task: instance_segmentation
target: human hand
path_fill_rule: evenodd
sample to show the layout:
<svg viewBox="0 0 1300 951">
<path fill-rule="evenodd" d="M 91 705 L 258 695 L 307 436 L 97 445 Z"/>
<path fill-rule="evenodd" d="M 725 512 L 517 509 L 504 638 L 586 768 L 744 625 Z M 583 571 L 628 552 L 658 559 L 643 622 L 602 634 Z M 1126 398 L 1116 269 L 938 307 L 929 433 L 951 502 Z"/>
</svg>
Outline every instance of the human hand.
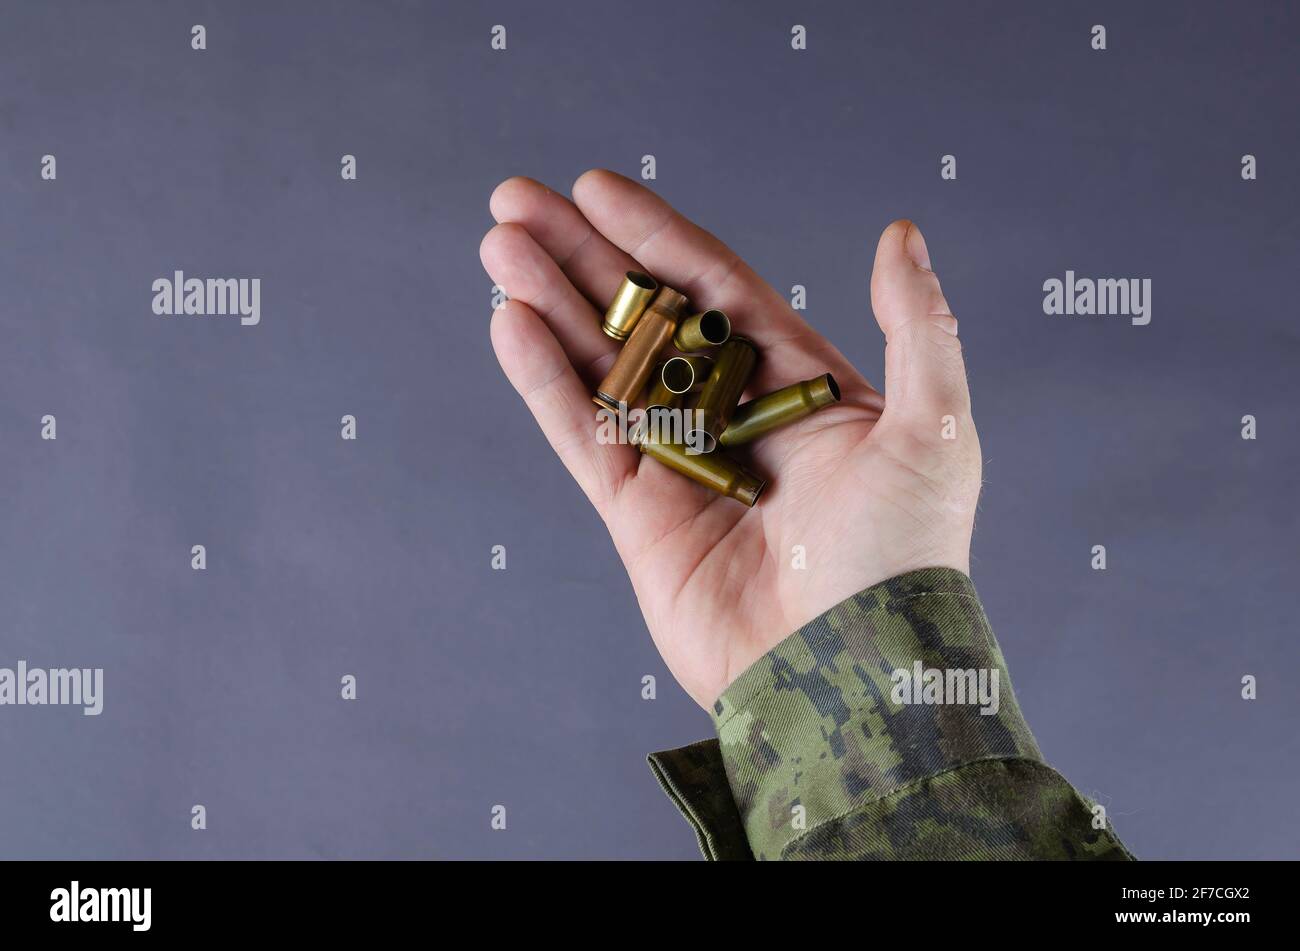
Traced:
<svg viewBox="0 0 1300 951">
<path fill-rule="evenodd" d="M 918 567 L 949 567 L 969 574 L 969 547 L 981 479 L 981 459 L 957 331 L 919 230 L 908 221 L 894 221 L 880 237 L 871 283 L 872 308 L 886 339 L 886 400 L 830 343 L 810 328 L 776 292 L 715 237 L 688 221 L 648 189 L 609 171 L 593 170 L 576 180 L 572 202 L 529 178 L 511 178 L 496 188 L 489 205 L 498 224 L 484 237 L 479 254 L 489 275 L 511 297 L 492 316 L 491 335 L 498 359 L 556 451 L 603 519 L 630 577 L 651 634 L 668 667 L 687 692 L 706 709 L 739 674 L 793 631 L 845 598 L 873 584 Z M 603 312 L 626 271 L 641 270 L 687 295 L 694 309 L 720 308 L 730 316 L 736 332 L 755 340 L 761 355 L 744 400 L 830 371 L 844 399 L 745 448 L 770 484 L 753 509 L 708 491 L 627 446 L 598 443 L 594 386 L 611 366 L 619 345 L 600 332 Z M 803 546 L 805 568 L 793 568 L 794 546 Z"/>
</svg>

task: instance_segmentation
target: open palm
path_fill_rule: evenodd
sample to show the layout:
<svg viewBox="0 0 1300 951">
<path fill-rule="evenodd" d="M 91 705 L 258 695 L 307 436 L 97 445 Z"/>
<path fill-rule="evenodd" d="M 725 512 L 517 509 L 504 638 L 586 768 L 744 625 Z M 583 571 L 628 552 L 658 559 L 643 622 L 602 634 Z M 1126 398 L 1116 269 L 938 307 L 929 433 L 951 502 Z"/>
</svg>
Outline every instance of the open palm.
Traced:
<svg viewBox="0 0 1300 951">
<path fill-rule="evenodd" d="M 511 298 L 492 315 L 492 340 L 502 366 L 553 446 L 605 522 L 631 579 L 653 639 L 672 673 L 695 700 L 707 708 L 735 677 L 794 630 L 851 594 L 910 569 L 943 565 L 968 573 L 970 537 L 980 482 L 980 456 L 956 329 L 918 229 L 906 221 L 892 223 L 880 238 L 872 280 L 872 306 L 885 337 L 888 402 L 829 342 L 811 329 L 778 294 L 714 236 L 694 225 L 643 186 L 608 171 L 588 171 L 573 185 L 573 201 L 528 178 L 510 178 L 494 191 L 490 206 L 498 223 L 483 240 L 480 256 L 491 277 Z M 598 443 L 593 388 L 611 365 L 619 346 L 599 330 L 604 307 L 629 269 L 643 270 L 689 297 L 693 307 L 724 309 L 738 332 L 757 342 L 761 357 L 745 399 L 831 371 L 842 389 L 843 401 L 736 452 L 741 461 L 770 480 L 754 509 L 713 493 L 641 454 L 633 446 Z"/>
</svg>

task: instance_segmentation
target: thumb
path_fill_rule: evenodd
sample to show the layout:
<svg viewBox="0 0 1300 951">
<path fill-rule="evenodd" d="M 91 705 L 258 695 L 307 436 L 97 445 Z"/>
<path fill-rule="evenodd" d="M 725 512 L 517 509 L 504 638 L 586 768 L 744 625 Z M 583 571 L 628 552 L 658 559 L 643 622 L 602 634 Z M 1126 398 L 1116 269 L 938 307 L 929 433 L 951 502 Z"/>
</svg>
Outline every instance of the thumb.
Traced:
<svg viewBox="0 0 1300 951">
<path fill-rule="evenodd" d="M 970 400 L 956 317 L 952 316 L 931 263 L 925 240 L 915 224 L 907 220 L 896 220 L 884 230 L 878 245 L 871 282 L 872 308 L 886 339 L 886 416 L 919 434 L 939 436 L 944 416 L 952 415 L 959 423 L 970 416 Z"/>
</svg>

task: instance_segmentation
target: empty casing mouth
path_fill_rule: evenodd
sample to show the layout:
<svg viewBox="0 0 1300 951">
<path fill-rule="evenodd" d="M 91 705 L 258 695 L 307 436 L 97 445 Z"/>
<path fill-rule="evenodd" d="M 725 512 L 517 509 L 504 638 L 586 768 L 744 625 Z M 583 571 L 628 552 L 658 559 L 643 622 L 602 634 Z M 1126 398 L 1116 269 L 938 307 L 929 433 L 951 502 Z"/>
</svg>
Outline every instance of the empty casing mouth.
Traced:
<svg viewBox="0 0 1300 951">
<path fill-rule="evenodd" d="M 712 370 L 713 362 L 710 358 L 699 356 L 675 356 L 666 361 L 661 368 L 660 375 L 663 384 L 671 393 L 684 394 L 703 385 Z"/>
<path fill-rule="evenodd" d="M 620 285 L 606 313 L 602 327 L 603 333 L 616 340 L 623 341 L 628 337 L 654 297 L 659 287 L 658 283 L 648 275 L 637 271 L 628 271 Z"/>
<path fill-rule="evenodd" d="M 832 374 L 828 373 L 809 382 L 812 398 L 818 409 L 839 402 L 842 398 L 840 390 Z"/>
<path fill-rule="evenodd" d="M 684 359 L 680 357 L 673 357 L 666 361 L 662 366 L 660 373 L 662 385 L 671 393 L 680 394 L 686 393 L 693 387 L 695 380 L 694 368 Z"/>
<path fill-rule="evenodd" d="M 710 309 L 683 320 L 674 337 L 674 346 L 679 350 L 686 352 L 696 351 L 723 344 L 730 338 L 731 326 L 728 316 L 720 310 Z"/>
</svg>

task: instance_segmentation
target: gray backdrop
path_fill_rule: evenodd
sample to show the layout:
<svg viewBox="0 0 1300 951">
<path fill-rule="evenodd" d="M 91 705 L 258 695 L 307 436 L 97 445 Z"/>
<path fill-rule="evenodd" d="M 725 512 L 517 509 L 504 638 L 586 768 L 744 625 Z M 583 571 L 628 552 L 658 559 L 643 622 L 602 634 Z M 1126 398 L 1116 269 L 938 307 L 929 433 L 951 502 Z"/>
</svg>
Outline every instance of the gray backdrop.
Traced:
<svg viewBox="0 0 1300 951">
<path fill-rule="evenodd" d="M 1292 4 L 582 3 L 3 3 L 0 30 L 0 451 L 0 665 L 105 667 L 104 714 L 63 707 L 0 707 L 0 853 L 7 857 L 693 857 L 693 837 L 648 774 L 644 753 L 706 736 L 711 726 L 660 664 L 608 537 L 496 366 L 487 336 L 491 287 L 476 258 L 494 183 L 521 172 L 563 189 L 592 165 L 638 175 L 642 154 L 656 154 L 659 192 L 733 245 L 779 288 L 806 285 L 810 320 L 880 382 L 883 344 L 866 302 L 875 238 L 892 217 L 911 216 L 922 226 L 964 338 L 987 469 L 972 570 L 1047 759 L 1107 806 L 1124 840 L 1142 857 L 1297 857 L 1297 722 L 1297 366 L 1296 10 Z M 262 278 L 262 322 L 153 316 L 151 282 L 179 268 L 193 276 Z M 1065 273 L 1153 280 L 1153 322 L 1044 316 L 1042 282 Z M 358 156 L 358 181 L 340 180 L 342 154 Z M 358 677 L 358 701 L 339 699 L 341 675 Z M 340 440 L 341 415 L 358 417 L 358 441 Z M 659 699 L 639 699 L 643 674 L 659 677 Z M 1242 154 L 1258 156 L 1259 180 L 1241 180 Z M 191 545 L 207 545 L 208 570 L 190 570 Z M 489 570 L 494 544 L 508 546 L 508 571 Z M 940 180 L 941 155 L 957 156 L 958 180 Z M 1259 677 L 1259 699 L 1240 699 L 1242 675 Z M 808 50 L 789 48 L 793 23 L 808 27 Z M 208 830 L 190 830 L 192 804 L 207 806 Z M 507 26 L 508 50 L 488 48 L 493 24 Z M 507 805 L 508 830 L 489 829 L 489 810 Z M 207 26 L 207 51 L 190 49 L 192 24 Z M 1107 26 L 1108 50 L 1090 48 L 1091 25 Z M 1089 568 L 1094 544 L 1107 545 L 1109 569 Z M 42 155 L 57 156 L 57 180 L 39 178 Z M 58 440 L 39 438 L 43 415 L 57 416 Z M 1244 414 L 1258 418 L 1258 440 L 1240 438 Z"/>
</svg>

